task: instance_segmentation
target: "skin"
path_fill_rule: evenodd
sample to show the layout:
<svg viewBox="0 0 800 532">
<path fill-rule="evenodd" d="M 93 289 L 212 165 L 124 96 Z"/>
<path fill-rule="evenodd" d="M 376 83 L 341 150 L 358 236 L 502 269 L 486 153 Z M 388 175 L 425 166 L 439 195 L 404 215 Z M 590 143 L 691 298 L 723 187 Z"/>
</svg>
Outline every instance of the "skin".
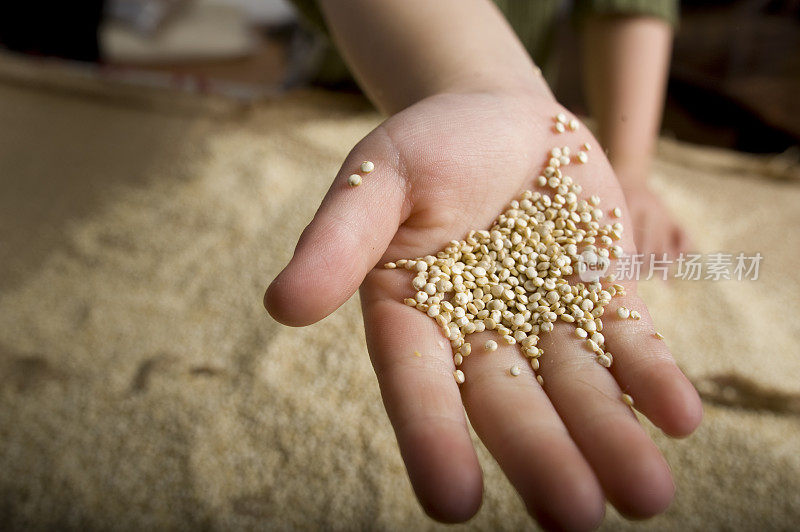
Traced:
<svg viewBox="0 0 800 532">
<path fill-rule="evenodd" d="M 631 212 L 631 223 L 638 251 L 645 254 L 656 253 L 659 257 L 664 253 L 673 258 L 690 250 L 691 242 L 686 232 L 675 220 L 665 205 L 649 187 L 647 181 L 661 119 L 672 40 L 672 28 L 663 20 L 644 17 L 617 17 L 599 16 L 588 19 L 582 36 L 585 74 L 585 89 L 592 112 L 598 123 L 598 135 L 623 189 Z"/>
<path fill-rule="evenodd" d="M 623 193 L 597 142 L 586 129 L 558 136 L 552 130 L 552 116 L 565 110 L 556 103 L 507 24 L 491 3 L 481 0 L 395 0 L 383 2 L 324 0 L 320 3 L 336 41 L 368 94 L 390 117 L 352 149 L 310 225 L 304 230 L 291 261 L 268 288 L 263 302 L 272 316 L 286 325 L 310 325 L 331 313 L 360 289 L 367 343 L 384 402 L 417 497 L 428 515 L 443 522 L 464 522 L 477 512 L 482 498 L 482 475 L 464 413 L 513 484 L 531 515 L 547 528 L 588 530 L 602 522 L 606 499 L 627 516 L 642 518 L 662 512 L 673 498 L 674 486 L 664 458 L 620 397 L 623 390 L 634 397 L 638 408 L 669 435 L 688 436 L 699 424 L 703 412 L 696 392 L 674 362 L 664 342 L 654 339 L 652 321 L 633 284 L 607 308 L 605 335 L 616 360 L 610 372 L 597 364 L 564 323 L 542 338 L 541 374 L 546 382 L 541 388 L 517 347 L 500 342 L 498 350 L 487 356 L 481 347 L 493 334 L 472 335 L 473 353 L 461 366 L 468 380 L 461 388 L 454 382 L 452 351 L 434 321 L 401 301 L 413 294 L 410 272 L 375 267 L 385 262 L 437 253 L 449 240 L 462 238 L 469 230 L 488 227 L 512 198 L 533 185 L 553 145 L 594 145 L 588 164 L 568 167 L 587 195 L 601 194 L 607 207 L 624 206 Z M 357 189 L 347 186 L 347 178 L 365 159 L 375 162 L 375 169 Z M 641 321 L 621 323 L 612 317 L 617 304 L 641 311 Z M 621 242 L 628 252 L 636 248 L 630 233 Z M 516 364 L 523 372 L 512 379 L 507 369 Z"/>
</svg>

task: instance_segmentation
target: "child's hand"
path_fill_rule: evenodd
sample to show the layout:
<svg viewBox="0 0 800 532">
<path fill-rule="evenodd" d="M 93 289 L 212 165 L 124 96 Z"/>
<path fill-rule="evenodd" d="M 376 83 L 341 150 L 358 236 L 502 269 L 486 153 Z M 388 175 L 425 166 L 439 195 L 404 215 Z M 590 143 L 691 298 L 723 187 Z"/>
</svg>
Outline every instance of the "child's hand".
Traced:
<svg viewBox="0 0 800 532">
<path fill-rule="evenodd" d="M 525 95 L 481 93 L 440 95 L 427 98 L 386 120 L 351 151 L 311 224 L 304 231 L 291 262 L 266 291 L 265 306 L 282 323 L 299 326 L 320 320 L 344 303 L 360 285 L 368 348 L 413 487 L 423 507 L 432 517 L 445 521 L 463 521 L 475 514 L 481 502 L 482 476 L 461 407 L 466 409 L 472 425 L 522 497 L 530 513 L 545 526 L 586 529 L 600 523 L 607 498 L 624 514 L 643 518 L 663 511 L 672 499 L 674 488 L 667 463 L 620 396 L 624 392 L 634 397 L 637 408 L 668 434 L 685 437 L 697 427 L 703 413 L 695 390 L 674 363 L 664 342 L 653 337 L 653 324 L 632 283 L 627 286 L 627 295 L 613 300 L 604 316 L 606 342 L 615 359 L 610 371 L 600 366 L 575 335 L 573 327 L 560 323 L 538 343 L 546 351 L 541 360 L 542 388 L 517 347 L 500 342 L 499 350 L 487 354 L 482 347 L 490 332 L 470 336 L 474 349 L 462 366 L 467 382 L 459 389 L 453 377 L 454 363 L 450 346 L 434 321 L 401 301 L 413 294 L 408 271 L 382 269 L 383 262 L 437 253 L 452 239 L 462 239 L 470 229 L 485 229 L 523 189 L 532 189 L 554 146 L 569 145 L 574 154 L 585 141 L 593 145 L 587 165 L 572 164 L 563 171 L 584 186 L 584 195 L 600 194 L 604 211 L 624 204 L 622 192 L 601 150 L 585 128 L 559 135 L 553 132 L 553 115 L 564 110 L 548 100 Z M 347 179 L 365 159 L 376 163 L 359 188 L 348 187 Z M 615 315 L 618 304 L 642 312 L 641 321 L 623 320 Z M 508 370 L 514 363 L 525 369 L 520 377 L 509 377 Z M 634 247 L 629 229 L 621 243 L 630 253 Z"/>
<path fill-rule="evenodd" d="M 638 252 L 646 255 L 655 254 L 658 259 L 665 253 L 673 259 L 680 254 L 690 251 L 691 242 L 686 232 L 674 219 L 668 209 L 652 190 L 644 184 L 629 188 L 625 187 L 625 196 L 631 216 L 627 229 L 632 231 Z"/>
</svg>

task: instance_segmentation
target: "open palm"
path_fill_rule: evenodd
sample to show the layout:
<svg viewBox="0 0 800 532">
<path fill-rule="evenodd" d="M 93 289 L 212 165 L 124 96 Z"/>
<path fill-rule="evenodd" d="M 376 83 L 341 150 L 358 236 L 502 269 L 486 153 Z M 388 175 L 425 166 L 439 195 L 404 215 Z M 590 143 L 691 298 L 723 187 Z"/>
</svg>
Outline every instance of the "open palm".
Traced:
<svg viewBox="0 0 800 532">
<path fill-rule="evenodd" d="M 353 148 L 315 217 L 301 237 L 292 260 L 266 291 L 265 306 L 276 319 L 290 325 L 307 325 L 327 316 L 360 288 L 368 348 L 414 490 L 428 514 L 443 521 L 464 521 L 476 512 L 481 502 L 482 476 L 463 412 L 519 493 L 530 512 L 543 526 L 584 530 L 597 525 L 603 517 L 606 498 L 627 516 L 648 517 L 666 509 L 675 491 L 666 462 L 620 396 L 624 392 L 634 396 L 637 408 L 669 435 L 682 436 L 693 432 L 703 415 L 697 394 L 673 361 L 664 343 L 653 336 L 653 324 L 632 283 L 628 283 L 626 296 L 614 299 L 607 309 L 604 334 L 615 361 L 610 371 L 598 365 L 566 323 L 560 323 L 538 343 L 544 350 L 539 371 L 545 382 L 541 387 L 517 346 L 503 344 L 489 355 L 481 347 L 495 332 L 472 334 L 473 353 L 461 366 L 468 380 L 459 388 L 454 379 L 451 347 L 434 321 L 401 301 L 413 294 L 410 272 L 381 269 L 382 262 L 433 254 L 473 229 L 485 229 L 523 189 L 533 189 L 553 146 L 570 146 L 575 152 L 586 141 L 595 147 L 587 164 L 571 166 L 565 171 L 583 186 L 585 196 L 598 194 L 608 208 L 625 204 L 612 170 L 588 131 L 555 134 L 552 117 L 563 110 L 551 101 L 495 94 L 446 94 L 426 99 L 388 119 Z M 374 161 L 376 169 L 355 189 L 346 181 L 364 159 Z M 640 311 L 640 321 L 622 320 L 613 312 L 619 304 Z M 627 253 L 635 251 L 630 232 L 621 241 Z M 520 377 L 509 377 L 508 368 L 515 364 L 525 369 Z"/>
</svg>

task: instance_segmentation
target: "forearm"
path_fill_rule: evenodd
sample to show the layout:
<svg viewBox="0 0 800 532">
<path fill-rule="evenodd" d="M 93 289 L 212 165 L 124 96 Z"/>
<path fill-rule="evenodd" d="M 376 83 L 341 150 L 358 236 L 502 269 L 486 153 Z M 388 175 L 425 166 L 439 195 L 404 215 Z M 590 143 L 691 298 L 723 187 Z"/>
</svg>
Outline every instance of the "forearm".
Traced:
<svg viewBox="0 0 800 532">
<path fill-rule="evenodd" d="M 593 17 L 586 22 L 583 40 L 583 49 L 586 92 L 591 110 L 598 123 L 598 135 L 623 186 L 642 185 L 648 173 L 660 125 L 672 39 L 672 29 L 668 23 L 659 19 L 646 17 Z"/>
<path fill-rule="evenodd" d="M 373 102 L 384 112 L 394 113 L 426 97 L 443 92 L 491 91 L 527 91 L 534 95 L 552 99 L 552 95 L 521 44 L 497 8 L 488 0 L 330 0 L 318 0 L 332 36 L 361 86 Z"/>
</svg>

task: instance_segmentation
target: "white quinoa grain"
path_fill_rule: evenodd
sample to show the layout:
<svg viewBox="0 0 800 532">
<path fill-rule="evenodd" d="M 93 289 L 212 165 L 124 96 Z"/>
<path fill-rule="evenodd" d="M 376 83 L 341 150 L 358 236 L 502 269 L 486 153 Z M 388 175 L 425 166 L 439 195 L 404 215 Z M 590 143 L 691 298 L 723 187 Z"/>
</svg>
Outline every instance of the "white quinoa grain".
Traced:
<svg viewBox="0 0 800 532">
<path fill-rule="evenodd" d="M 362 181 L 362 179 L 360 175 L 356 174 L 353 174 L 349 176 L 348 180 L 348 184 L 352 187 L 356 187 L 360 185 Z"/>
<path fill-rule="evenodd" d="M 521 374 L 521 370 L 520 367 L 515 365 L 510 368 L 509 373 L 513 376 L 518 376 Z"/>
<path fill-rule="evenodd" d="M 621 397 L 623 402 L 628 406 L 633 408 L 634 402 L 633 398 L 629 395 L 625 393 L 623 393 Z"/>
<path fill-rule="evenodd" d="M 365 173 L 369 173 L 373 171 L 375 167 L 373 162 L 369 161 L 365 161 L 361 163 L 360 167 L 361 171 Z"/>
</svg>

